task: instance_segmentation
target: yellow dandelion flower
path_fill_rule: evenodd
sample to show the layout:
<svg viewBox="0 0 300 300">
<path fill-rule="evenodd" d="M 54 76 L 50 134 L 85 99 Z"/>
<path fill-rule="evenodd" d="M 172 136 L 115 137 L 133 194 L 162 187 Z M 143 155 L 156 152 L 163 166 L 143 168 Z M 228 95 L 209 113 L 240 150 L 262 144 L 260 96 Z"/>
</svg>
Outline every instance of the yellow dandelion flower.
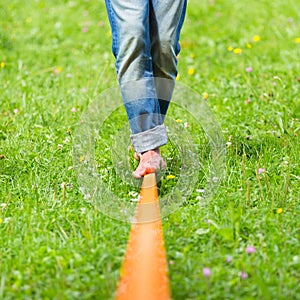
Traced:
<svg viewBox="0 0 300 300">
<path fill-rule="evenodd" d="M 234 54 L 241 54 L 242 53 L 242 49 L 240 48 L 235 48 L 233 51 Z"/>
<path fill-rule="evenodd" d="M 195 73 L 195 69 L 193 68 L 189 68 L 188 71 L 188 75 L 193 75 Z"/>
<path fill-rule="evenodd" d="M 0 219 L 0 224 L 1 224 L 3 220 L 2 219 L 1 217 Z"/>
<path fill-rule="evenodd" d="M 227 49 L 228 51 L 232 51 L 233 49 L 232 45 L 231 47 L 230 45 Z"/>
<path fill-rule="evenodd" d="M 173 179 L 177 176 L 171 174 L 169 175 L 167 175 L 166 178 L 169 179 Z"/>
<path fill-rule="evenodd" d="M 5 67 L 5 62 L 2 61 L 0 64 L 0 67 L 3 68 Z"/>
<path fill-rule="evenodd" d="M 248 49 L 252 48 L 252 45 L 249 43 L 247 43 L 246 46 Z"/>
<path fill-rule="evenodd" d="M 180 81 L 180 74 L 178 73 L 176 77 L 177 82 L 179 79 Z"/>
<path fill-rule="evenodd" d="M 190 53 L 190 58 L 193 58 L 191 59 L 195 58 L 195 54 L 194 53 Z"/>
<path fill-rule="evenodd" d="M 182 120 L 180 119 L 176 119 L 177 124 L 178 123 L 182 123 Z"/>
<path fill-rule="evenodd" d="M 209 97 L 208 93 L 206 92 L 205 91 L 202 95 L 205 100 L 207 100 Z"/>
<path fill-rule="evenodd" d="M 281 214 L 283 211 L 283 209 L 282 208 L 278 208 L 276 212 L 277 214 Z"/>
<path fill-rule="evenodd" d="M 254 43 L 255 42 L 259 42 L 261 39 L 259 35 L 254 35 L 253 38 Z"/>
<path fill-rule="evenodd" d="M 300 37 L 296 37 L 298 38 L 295 38 L 295 43 L 300 43 Z"/>
<path fill-rule="evenodd" d="M 60 67 L 56 67 L 58 68 L 54 69 L 54 73 L 57 74 L 61 73 L 62 71 L 62 67 L 58 66 Z"/>
</svg>

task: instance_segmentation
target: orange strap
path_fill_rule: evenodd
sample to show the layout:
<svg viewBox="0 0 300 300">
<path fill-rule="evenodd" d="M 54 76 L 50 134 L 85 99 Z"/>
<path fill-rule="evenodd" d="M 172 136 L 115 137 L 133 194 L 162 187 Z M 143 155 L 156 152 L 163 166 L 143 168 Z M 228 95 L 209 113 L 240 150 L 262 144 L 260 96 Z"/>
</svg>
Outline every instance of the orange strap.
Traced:
<svg viewBox="0 0 300 300">
<path fill-rule="evenodd" d="M 167 300 L 171 299 L 169 285 L 167 267 L 167 263 L 164 244 L 162 226 L 160 215 L 155 173 L 144 176 L 142 187 L 141 186 L 140 199 L 137 208 L 135 218 L 136 223 L 132 224 L 129 240 L 125 257 L 121 271 L 121 275 L 116 294 L 116 300 Z"/>
</svg>

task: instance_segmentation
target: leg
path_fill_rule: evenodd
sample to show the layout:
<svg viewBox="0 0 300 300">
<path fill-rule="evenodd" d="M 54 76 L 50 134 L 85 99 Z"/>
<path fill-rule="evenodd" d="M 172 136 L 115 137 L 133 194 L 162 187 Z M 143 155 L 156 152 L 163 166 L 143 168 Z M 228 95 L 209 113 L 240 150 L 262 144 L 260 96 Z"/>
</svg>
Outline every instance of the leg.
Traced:
<svg viewBox="0 0 300 300">
<path fill-rule="evenodd" d="M 186 0 L 166 0 L 162 1 L 158 0 L 150 0 L 150 28 L 151 50 L 153 73 L 156 83 L 157 95 L 159 99 L 160 110 L 162 115 L 166 115 L 174 87 L 177 74 L 177 55 L 179 54 L 180 48 L 179 42 L 180 32 L 183 24 L 186 11 L 186 7 L 187 3 Z"/>
<path fill-rule="evenodd" d="M 155 85 L 153 77 L 151 53 L 150 48 L 149 11 L 149 0 L 106 0 L 106 5 L 112 30 L 113 46 L 112 44 L 113 52 L 116 58 L 116 65 L 120 87 L 132 133 L 131 138 L 135 151 L 140 153 L 157 148 L 167 143 L 167 134 L 160 113 L 160 108 L 156 93 Z"/>
</svg>

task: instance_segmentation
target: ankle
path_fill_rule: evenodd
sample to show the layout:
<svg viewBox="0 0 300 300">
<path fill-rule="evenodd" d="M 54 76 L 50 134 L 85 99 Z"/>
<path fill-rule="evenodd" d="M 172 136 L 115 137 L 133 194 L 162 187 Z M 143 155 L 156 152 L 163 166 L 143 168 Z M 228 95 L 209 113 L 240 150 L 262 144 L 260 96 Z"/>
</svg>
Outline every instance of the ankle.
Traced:
<svg viewBox="0 0 300 300">
<path fill-rule="evenodd" d="M 144 152 L 140 153 L 140 155 L 143 155 L 148 152 L 154 152 L 160 155 L 160 149 L 159 148 L 155 148 L 155 149 L 148 150 Z"/>
</svg>

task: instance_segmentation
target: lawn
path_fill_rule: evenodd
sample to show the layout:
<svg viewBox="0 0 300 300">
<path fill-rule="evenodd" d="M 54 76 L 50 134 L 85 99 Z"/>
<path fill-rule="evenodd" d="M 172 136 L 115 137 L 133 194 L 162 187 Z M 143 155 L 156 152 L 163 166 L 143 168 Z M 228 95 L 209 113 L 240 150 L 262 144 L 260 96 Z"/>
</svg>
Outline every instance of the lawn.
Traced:
<svg viewBox="0 0 300 300">
<path fill-rule="evenodd" d="M 158 185 L 161 199 L 167 196 L 168 207 L 163 212 L 163 225 L 173 299 L 300 299 L 300 167 L 299 163 L 300 145 L 300 13 L 298 0 L 279 1 L 190 0 L 181 39 L 181 52 L 179 58 L 178 90 L 184 92 L 182 103 L 202 98 L 198 110 L 190 111 L 182 105 L 171 104 L 168 119 L 172 140 L 161 150 L 169 165 Z M 101 127 L 101 138 L 93 146 L 97 175 L 108 190 L 107 203 L 118 203 L 111 206 L 93 202 L 83 188 L 84 183 L 90 188 L 99 181 L 81 180 L 78 174 L 78 161 L 84 163 L 86 159 L 76 152 L 76 145 L 85 142 L 82 118 L 88 109 L 103 99 L 103 93 L 116 93 L 116 78 L 111 47 L 111 35 L 103 1 L 51 1 L 29 0 L 24 2 L 3 0 L 0 6 L 0 299 L 113 299 L 131 225 L 121 220 L 116 212 L 119 203 L 134 210 L 139 187 L 134 180 L 128 179 L 135 163 L 126 151 L 129 141 L 123 106 L 106 118 Z M 217 129 L 223 157 L 226 149 L 226 159 L 215 166 L 219 155 L 214 152 L 214 145 L 203 127 L 206 115 Z M 127 168 L 116 168 L 119 156 L 129 163 Z M 220 175 L 217 184 L 211 184 L 215 170 Z M 194 154 L 199 158 L 201 164 L 193 164 Z M 207 115 L 201 111 L 201 102 L 207 110 Z M 179 182 L 184 182 L 184 187 L 175 189 Z M 181 141 L 187 144 L 182 151 Z M 177 206 L 172 208 L 172 199 Z"/>
</svg>

